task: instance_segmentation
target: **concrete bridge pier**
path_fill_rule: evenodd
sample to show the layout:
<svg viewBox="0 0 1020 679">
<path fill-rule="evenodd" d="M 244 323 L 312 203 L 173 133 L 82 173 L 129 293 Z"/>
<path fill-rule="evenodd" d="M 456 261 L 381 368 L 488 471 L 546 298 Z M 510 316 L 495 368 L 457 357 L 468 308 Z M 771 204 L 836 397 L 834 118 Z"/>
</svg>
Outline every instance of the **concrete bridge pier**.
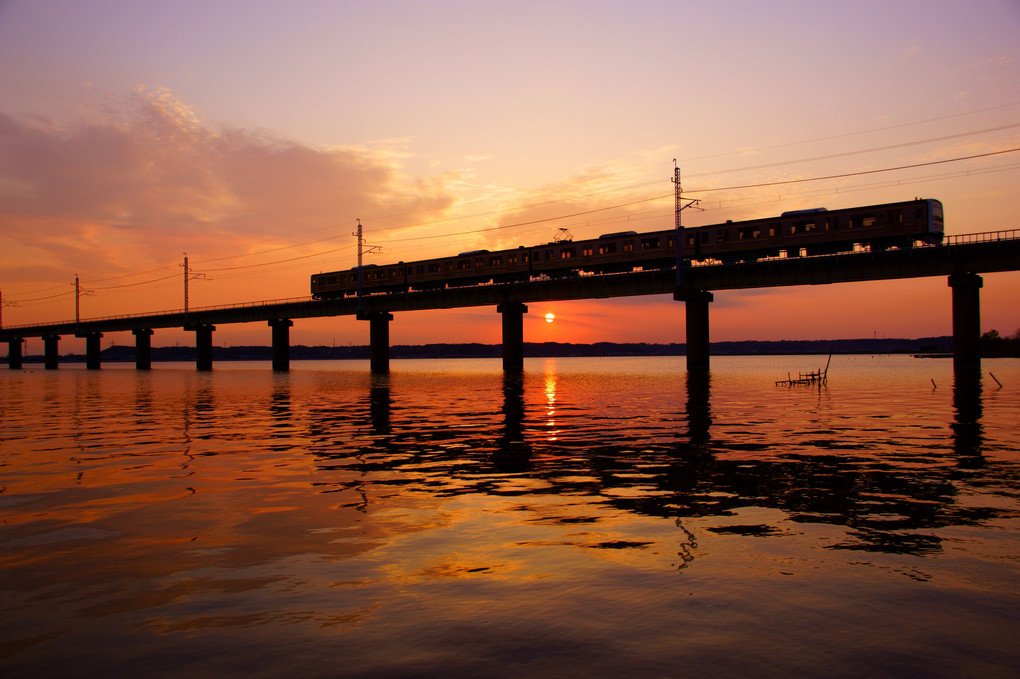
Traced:
<svg viewBox="0 0 1020 679">
<path fill-rule="evenodd" d="M 954 370 L 980 370 L 980 290 L 983 285 L 982 277 L 972 273 L 957 273 L 949 276 L 948 283 L 952 291 L 953 358 Z"/>
<path fill-rule="evenodd" d="M 8 358 L 9 369 L 22 369 L 22 346 L 25 341 L 23 338 L 9 338 L 8 343 L 9 349 Z"/>
<path fill-rule="evenodd" d="M 151 370 L 151 337 L 153 334 L 153 330 L 147 328 L 133 329 L 132 333 L 135 337 L 135 350 L 136 354 L 135 361 L 135 366 L 137 370 Z"/>
<path fill-rule="evenodd" d="M 527 313 L 527 306 L 519 302 L 505 302 L 497 305 L 497 310 L 502 316 L 502 358 L 504 371 L 523 371 L 524 364 L 523 314 Z"/>
<path fill-rule="evenodd" d="M 100 341 L 103 336 L 101 332 L 94 331 L 76 333 L 75 337 L 86 339 L 86 368 L 90 370 L 98 370 L 101 366 L 101 359 L 100 355 L 101 351 Z"/>
<path fill-rule="evenodd" d="M 289 330 L 293 325 L 293 321 L 286 319 L 275 319 L 267 321 L 272 330 L 272 369 L 275 371 L 289 371 L 290 352 L 289 349 Z"/>
<path fill-rule="evenodd" d="M 674 300 L 685 301 L 686 329 L 686 361 L 688 371 L 695 370 L 708 370 L 710 363 L 709 314 L 709 303 L 715 299 L 713 293 L 703 290 L 677 289 L 674 293 Z"/>
<path fill-rule="evenodd" d="M 216 326 L 209 324 L 194 324 L 185 326 L 185 330 L 190 330 L 195 332 L 196 336 L 196 369 L 200 371 L 212 371 L 212 334 Z"/>
<path fill-rule="evenodd" d="M 59 364 L 59 357 L 58 344 L 60 337 L 59 335 L 43 335 L 42 337 L 44 344 L 44 368 L 50 370 L 57 369 Z"/>
<path fill-rule="evenodd" d="M 370 368 L 373 373 L 387 373 L 389 369 L 389 322 L 393 320 L 393 315 L 387 312 L 359 312 L 357 316 L 358 320 L 368 320 L 370 324 Z"/>
</svg>

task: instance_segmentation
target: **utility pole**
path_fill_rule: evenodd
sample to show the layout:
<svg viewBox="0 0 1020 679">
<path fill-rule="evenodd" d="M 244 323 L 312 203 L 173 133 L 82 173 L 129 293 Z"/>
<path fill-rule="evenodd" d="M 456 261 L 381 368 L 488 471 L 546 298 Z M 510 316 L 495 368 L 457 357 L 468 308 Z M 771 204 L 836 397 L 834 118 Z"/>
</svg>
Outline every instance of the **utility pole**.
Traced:
<svg viewBox="0 0 1020 679">
<path fill-rule="evenodd" d="M 17 302 L 3 302 L 2 290 L 0 290 L 0 330 L 3 326 L 2 315 L 2 309 L 6 306 L 13 306 L 11 307 L 17 306 Z"/>
<path fill-rule="evenodd" d="M 675 187 L 675 230 L 676 274 L 676 288 L 682 287 L 682 267 L 683 263 L 682 252 L 682 243 L 683 229 L 681 215 L 683 210 L 696 205 L 699 201 L 696 199 L 690 199 L 685 206 L 682 194 L 681 177 L 680 167 L 677 164 L 677 160 L 674 158 L 675 169 L 672 181 Z"/>
<path fill-rule="evenodd" d="M 200 273 L 198 274 L 192 274 L 189 264 L 189 259 L 187 254 L 185 251 L 183 264 L 184 274 L 184 312 L 186 316 L 189 311 L 189 281 L 195 279 L 205 279 L 205 274 Z"/>
<path fill-rule="evenodd" d="M 80 297 L 83 295 L 92 295 L 95 293 L 91 290 L 83 289 L 81 288 L 78 274 L 75 274 L 75 322 L 77 326 L 80 322 Z"/>
<path fill-rule="evenodd" d="M 357 236 L 358 242 L 358 289 L 357 294 L 359 301 L 359 307 L 360 309 L 363 289 L 363 280 L 364 276 L 363 267 L 363 255 L 379 252 L 380 248 L 377 246 L 364 246 L 363 229 L 360 219 L 357 219 L 357 231 L 351 234 Z"/>
<path fill-rule="evenodd" d="M 188 255 L 185 251 L 184 256 L 183 270 L 184 268 L 184 310 L 186 315 L 188 313 L 189 305 L 189 281 L 190 275 Z"/>
</svg>

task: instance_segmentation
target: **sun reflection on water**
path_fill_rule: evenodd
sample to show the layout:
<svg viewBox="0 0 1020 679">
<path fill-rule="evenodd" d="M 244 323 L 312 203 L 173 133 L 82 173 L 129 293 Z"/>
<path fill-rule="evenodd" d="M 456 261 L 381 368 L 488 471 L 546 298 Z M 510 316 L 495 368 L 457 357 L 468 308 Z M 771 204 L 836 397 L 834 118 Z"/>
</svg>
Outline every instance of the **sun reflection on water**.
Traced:
<svg viewBox="0 0 1020 679">
<path fill-rule="evenodd" d="M 557 428 L 556 415 L 557 379 L 556 366 L 555 361 L 548 361 L 545 363 L 544 386 L 544 390 L 546 398 L 546 413 L 547 441 L 552 442 L 556 441 L 560 432 Z"/>
</svg>

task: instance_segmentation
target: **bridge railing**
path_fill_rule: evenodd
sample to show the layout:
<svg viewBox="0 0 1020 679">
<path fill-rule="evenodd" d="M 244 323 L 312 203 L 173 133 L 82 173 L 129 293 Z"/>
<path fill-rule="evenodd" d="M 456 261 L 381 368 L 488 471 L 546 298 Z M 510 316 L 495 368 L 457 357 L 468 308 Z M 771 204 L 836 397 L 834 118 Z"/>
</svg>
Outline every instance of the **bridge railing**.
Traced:
<svg viewBox="0 0 1020 679">
<path fill-rule="evenodd" d="M 952 235 L 944 236 L 943 245 L 960 245 L 986 243 L 1020 239 L 1020 229 L 966 234 Z"/>
</svg>

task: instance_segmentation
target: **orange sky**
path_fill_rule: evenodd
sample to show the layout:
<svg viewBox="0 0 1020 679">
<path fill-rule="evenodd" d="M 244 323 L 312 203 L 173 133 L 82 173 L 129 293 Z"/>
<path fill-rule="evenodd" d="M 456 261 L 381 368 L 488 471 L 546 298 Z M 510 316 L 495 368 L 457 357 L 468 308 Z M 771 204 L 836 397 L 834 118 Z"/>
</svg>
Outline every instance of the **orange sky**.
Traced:
<svg viewBox="0 0 1020 679">
<path fill-rule="evenodd" d="M 871 172 L 1020 147 L 1020 8 L 1012 2 L 916 2 L 784 5 L 655 2 L 469 3 L 213 3 L 33 2 L 13 0 L 0 8 L 0 167 L 0 278 L 4 326 L 74 318 L 74 275 L 82 279 L 82 318 L 183 308 L 183 256 L 200 277 L 190 283 L 190 307 L 306 296 L 309 274 L 356 264 L 355 220 L 362 219 L 374 264 L 545 242 L 564 228 L 580 239 L 606 232 L 671 228 L 673 158 L 680 162 L 686 190 L 705 210 L 683 215 L 688 226 L 772 215 L 806 207 L 836 208 L 928 197 L 942 200 L 949 234 L 1020 228 L 1014 215 L 1020 153 L 883 172 Z M 907 281 L 716 293 L 711 319 L 713 340 L 950 335 L 949 289 L 943 277 Z M 524 332 L 528 341 L 684 341 L 683 304 L 656 297 L 530 305 Z M 390 329 L 392 344 L 469 341 L 499 343 L 500 321 L 494 308 L 398 314 Z M 982 298 L 982 327 L 1010 334 L 1020 329 L 1020 273 L 986 275 Z M 294 344 L 367 344 L 367 324 L 343 318 L 295 321 Z M 216 344 L 269 343 L 268 326 L 220 326 Z M 159 330 L 154 345 L 194 342 L 190 332 Z M 102 343 L 129 344 L 132 336 L 109 334 Z M 763 183 L 853 175 L 777 186 Z M 78 350 L 80 341 L 67 337 L 60 350 Z"/>
</svg>

